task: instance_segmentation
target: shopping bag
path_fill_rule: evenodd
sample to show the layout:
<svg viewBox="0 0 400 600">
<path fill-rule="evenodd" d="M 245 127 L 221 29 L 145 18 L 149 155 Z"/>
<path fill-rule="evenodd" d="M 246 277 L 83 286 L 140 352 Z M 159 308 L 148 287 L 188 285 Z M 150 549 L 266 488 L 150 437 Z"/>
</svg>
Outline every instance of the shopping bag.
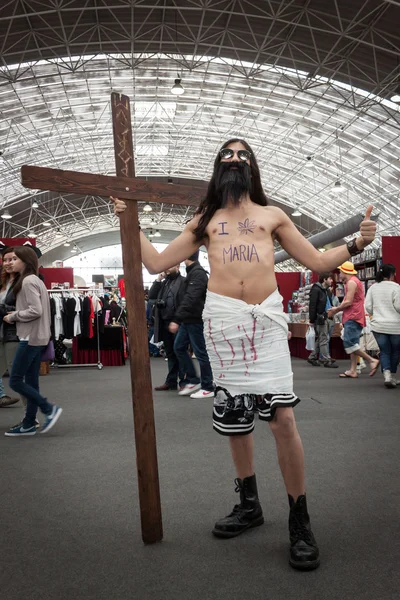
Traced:
<svg viewBox="0 0 400 600">
<path fill-rule="evenodd" d="M 42 351 L 41 358 L 41 362 L 45 362 L 54 360 L 55 356 L 54 345 L 52 340 L 50 340 L 47 346 Z"/>
<path fill-rule="evenodd" d="M 306 349 L 309 351 L 314 351 L 315 345 L 315 331 L 313 327 L 309 327 L 306 333 Z"/>
</svg>

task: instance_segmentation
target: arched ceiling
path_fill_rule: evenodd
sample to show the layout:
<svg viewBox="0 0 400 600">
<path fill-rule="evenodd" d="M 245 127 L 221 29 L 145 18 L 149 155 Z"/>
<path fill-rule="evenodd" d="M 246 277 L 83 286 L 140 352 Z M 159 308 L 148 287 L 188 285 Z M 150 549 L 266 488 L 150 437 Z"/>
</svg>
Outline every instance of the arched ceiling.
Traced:
<svg viewBox="0 0 400 600">
<path fill-rule="evenodd" d="M 208 181 L 216 152 L 223 141 L 232 136 L 244 137 L 256 151 L 266 192 L 289 213 L 298 208 L 303 216 L 292 218 L 307 235 L 339 223 L 372 203 L 380 214 L 380 233 L 391 234 L 400 232 L 399 183 L 399 106 L 389 101 L 400 82 L 398 25 L 400 14 L 399 1 L 321 1 L 167 0 L 148 2 L 141 0 L 116 0 L 112 3 L 96 0 L 15 0 L 1 3 L 0 14 L 0 206 L 12 215 L 11 221 L 3 221 L 2 236 L 20 236 L 34 231 L 42 251 L 52 251 L 66 240 L 76 241 L 114 229 L 118 225 L 105 198 L 26 191 L 19 183 L 20 166 L 28 164 L 91 172 L 114 173 L 114 161 L 109 92 L 120 91 L 131 96 L 137 176 L 173 182 Z M 178 232 L 192 213 L 191 209 L 156 205 L 152 214 L 155 228 Z M 186 92 L 178 97 L 171 94 L 171 87 L 178 73 Z M 331 190 L 338 179 L 346 189 L 338 195 Z M 32 200 L 38 201 L 39 208 L 32 208 Z"/>
</svg>

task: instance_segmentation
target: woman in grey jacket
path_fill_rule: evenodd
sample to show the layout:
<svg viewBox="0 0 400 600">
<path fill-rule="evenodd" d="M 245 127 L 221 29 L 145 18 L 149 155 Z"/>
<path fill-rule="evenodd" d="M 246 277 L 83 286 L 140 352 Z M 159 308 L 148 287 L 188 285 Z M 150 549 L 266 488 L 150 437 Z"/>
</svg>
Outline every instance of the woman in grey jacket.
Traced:
<svg viewBox="0 0 400 600">
<path fill-rule="evenodd" d="M 50 307 L 47 289 L 37 275 L 38 271 L 38 257 L 30 247 L 21 246 L 15 248 L 12 256 L 14 273 L 18 274 L 18 278 L 13 288 L 16 299 L 16 311 L 8 313 L 4 318 L 5 323 L 16 322 L 19 345 L 14 359 L 10 376 L 10 388 L 27 398 L 26 414 L 21 424 L 12 428 L 4 434 L 11 437 L 20 436 L 31 436 L 36 434 L 35 421 L 38 407 L 46 417 L 40 433 L 44 433 L 50 430 L 57 421 L 62 412 L 61 408 L 48 402 L 39 392 L 39 375 L 42 352 L 46 347 L 50 339 Z"/>
</svg>

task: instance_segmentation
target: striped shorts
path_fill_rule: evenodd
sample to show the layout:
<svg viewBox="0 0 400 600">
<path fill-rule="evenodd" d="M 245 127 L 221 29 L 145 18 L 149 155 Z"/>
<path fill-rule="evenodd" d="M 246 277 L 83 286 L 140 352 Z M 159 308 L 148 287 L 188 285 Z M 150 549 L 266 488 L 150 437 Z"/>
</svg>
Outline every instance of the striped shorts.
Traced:
<svg viewBox="0 0 400 600">
<path fill-rule="evenodd" d="M 221 387 L 216 387 L 215 394 L 213 412 L 213 426 L 214 430 L 223 435 L 229 436 L 250 434 L 254 429 L 255 413 L 258 413 L 260 421 L 271 421 L 274 417 L 276 409 L 280 407 L 293 407 L 300 402 L 299 398 L 292 393 L 279 393 L 259 395 L 251 394 L 242 394 L 233 396 L 225 389 Z"/>
</svg>

